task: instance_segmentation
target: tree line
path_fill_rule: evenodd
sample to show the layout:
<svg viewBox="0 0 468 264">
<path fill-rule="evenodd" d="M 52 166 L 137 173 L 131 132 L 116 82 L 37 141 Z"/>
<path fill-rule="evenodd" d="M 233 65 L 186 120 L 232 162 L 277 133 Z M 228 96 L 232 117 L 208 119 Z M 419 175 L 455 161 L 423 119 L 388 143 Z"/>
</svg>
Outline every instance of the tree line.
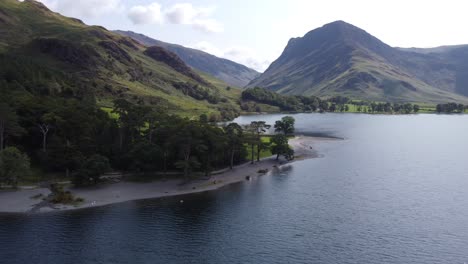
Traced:
<svg viewBox="0 0 468 264">
<path fill-rule="evenodd" d="M 464 113 L 467 108 L 465 105 L 461 104 L 454 103 L 452 102 L 453 103 L 439 104 L 436 107 L 436 112 L 441 113 Z"/>
<path fill-rule="evenodd" d="M 213 170 L 234 166 L 246 161 L 247 153 L 247 145 L 258 152 L 251 154 L 253 163 L 255 155 L 258 161 L 261 149 L 270 148 L 278 156 L 283 155 L 289 159 L 294 156 L 287 143 L 287 136 L 293 132 L 294 121 L 290 117 L 280 121 L 274 126 L 278 134 L 273 137 L 271 145 L 265 145 L 261 138 L 271 126 L 262 121 L 253 122 L 244 128 L 235 122 L 222 127 L 203 118 L 197 120 L 171 115 L 157 108 L 132 103 L 124 99 L 115 99 L 111 115 L 93 104 L 79 99 L 44 96 L 8 96 L 0 101 L 0 183 L 16 185 L 21 175 L 26 175 L 30 165 L 46 173 L 60 173 L 71 179 L 78 185 L 96 184 L 103 173 L 112 169 L 134 173 L 178 172 L 188 179 L 195 174 L 209 176 Z"/>
<path fill-rule="evenodd" d="M 420 106 L 416 104 L 406 103 L 402 104 L 398 103 L 393 103 L 385 102 L 387 103 L 365 102 L 356 102 L 352 101 L 351 104 L 356 106 L 357 112 L 370 113 L 392 113 L 405 114 L 418 113 L 420 110 Z"/>
<path fill-rule="evenodd" d="M 420 111 L 420 106 L 416 104 L 405 103 L 403 104 L 398 103 L 362 101 L 356 101 L 344 96 L 337 96 L 329 98 L 320 98 L 315 96 L 283 95 L 262 88 L 256 87 L 251 89 L 247 89 L 242 92 L 242 98 L 241 109 L 248 112 L 262 112 L 262 106 L 255 103 L 265 104 L 277 107 L 282 111 L 295 112 L 313 112 L 317 111 L 324 112 L 350 112 L 350 106 L 354 106 L 354 112 L 371 113 L 394 113 L 405 114 L 416 113 Z M 249 104 L 249 102 L 255 102 L 254 104 Z"/>
</svg>

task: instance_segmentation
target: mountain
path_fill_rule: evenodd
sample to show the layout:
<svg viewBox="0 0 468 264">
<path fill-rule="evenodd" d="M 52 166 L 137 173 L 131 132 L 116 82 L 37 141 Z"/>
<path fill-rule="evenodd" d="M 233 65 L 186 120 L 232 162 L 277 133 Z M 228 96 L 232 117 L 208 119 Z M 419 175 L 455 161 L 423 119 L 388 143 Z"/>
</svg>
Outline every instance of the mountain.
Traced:
<svg viewBox="0 0 468 264">
<path fill-rule="evenodd" d="M 135 103 L 162 107 L 173 113 L 193 116 L 203 113 L 223 113 L 229 117 L 240 110 L 237 102 L 240 92 L 235 89 L 226 89 L 227 84 L 221 82 L 208 75 L 199 73 L 190 67 L 174 53 L 162 47 L 147 47 L 132 39 L 109 31 L 99 26 L 89 26 L 77 19 L 65 17 L 49 10 L 46 6 L 33 0 L 26 0 L 22 2 L 15 0 L 1 0 L 0 5 L 0 77 L 0 86 L 11 94 L 16 92 L 31 96 L 53 96 L 94 99 L 100 107 L 111 107 L 114 99 L 123 98 Z"/>
<path fill-rule="evenodd" d="M 185 47 L 180 45 L 172 44 L 153 39 L 147 36 L 130 31 L 113 31 L 119 34 L 130 37 L 144 45 L 149 46 L 158 46 L 163 47 L 173 52 L 183 59 L 182 60 L 190 66 L 196 69 L 207 73 L 215 77 L 224 81 L 231 86 L 239 87 L 243 87 L 260 74 L 258 72 L 243 65 L 226 59 L 220 58 L 202 51 Z"/>
<path fill-rule="evenodd" d="M 251 82 L 248 87 L 258 86 L 285 94 L 327 96 L 342 95 L 360 99 L 383 101 L 438 102 L 456 101 L 468 102 L 468 98 L 462 95 L 468 95 L 467 64 L 466 48 L 462 46 L 451 49 L 443 49 L 442 53 L 426 53 L 394 48 L 388 45 L 361 29 L 342 21 L 336 21 L 309 32 L 301 38 L 294 38 L 290 40 L 280 57 L 262 74 Z"/>
<path fill-rule="evenodd" d="M 468 47 L 468 45 L 449 45 L 447 46 L 442 46 L 431 48 L 418 48 L 414 47 L 410 48 L 404 48 L 398 47 L 396 48 L 402 51 L 412 52 L 424 54 L 441 54 L 450 52 L 457 49 L 464 48 Z"/>
</svg>

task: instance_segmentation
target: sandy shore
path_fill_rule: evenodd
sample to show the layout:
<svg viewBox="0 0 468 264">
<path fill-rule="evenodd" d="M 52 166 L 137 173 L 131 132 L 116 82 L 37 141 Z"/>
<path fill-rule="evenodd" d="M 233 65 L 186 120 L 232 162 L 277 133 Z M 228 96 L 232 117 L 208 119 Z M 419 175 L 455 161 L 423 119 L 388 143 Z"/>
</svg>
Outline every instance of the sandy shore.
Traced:
<svg viewBox="0 0 468 264">
<path fill-rule="evenodd" d="M 276 162 L 275 157 L 269 157 L 253 164 L 248 163 L 237 166 L 233 169 L 213 176 L 209 179 L 197 180 L 184 184 L 179 180 L 156 181 L 147 183 L 121 182 L 117 183 L 100 185 L 92 188 L 70 189 L 75 196 L 84 198 L 84 202 L 75 206 L 63 205 L 51 206 L 43 206 L 41 198 L 51 194 L 48 188 L 40 188 L 28 190 L 12 191 L 0 191 L 0 213 L 13 213 L 44 212 L 85 208 L 101 206 L 129 201 L 180 195 L 215 190 L 227 185 L 247 180 L 247 176 L 254 179 L 265 174 L 257 171 L 266 169 L 270 172 L 287 163 L 283 158 Z M 315 142 L 322 141 L 331 139 L 298 136 L 290 140 L 290 144 L 294 149 L 298 160 L 317 157 L 317 153 L 312 147 Z"/>
</svg>

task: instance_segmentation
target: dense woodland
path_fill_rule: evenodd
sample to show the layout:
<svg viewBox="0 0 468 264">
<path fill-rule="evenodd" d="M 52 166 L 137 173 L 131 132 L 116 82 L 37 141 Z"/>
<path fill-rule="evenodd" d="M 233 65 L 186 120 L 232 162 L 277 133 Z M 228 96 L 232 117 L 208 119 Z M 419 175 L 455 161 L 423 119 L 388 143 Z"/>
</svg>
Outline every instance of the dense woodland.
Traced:
<svg viewBox="0 0 468 264">
<path fill-rule="evenodd" d="M 274 154 L 292 158 L 292 153 L 287 144 L 286 135 L 292 133 L 295 120 L 285 119 L 289 126 L 282 125 L 282 121 L 274 126 L 279 134 L 272 139 L 273 144 L 265 145 L 260 138 L 270 126 L 264 122 L 254 122 L 245 128 L 235 123 L 222 127 L 210 122 L 205 115 L 196 120 L 172 115 L 156 107 L 134 104 L 124 99 L 115 100 L 112 112 L 108 113 L 97 107 L 93 101 L 80 98 L 68 98 L 56 96 L 35 95 L 25 92 L 3 89 L 0 103 L 0 182 L 15 186 L 19 180 L 18 175 L 27 175 L 29 166 L 45 174 L 51 173 L 60 174 L 72 180 L 78 185 L 84 185 L 97 183 L 101 174 L 112 169 L 131 173 L 178 172 L 187 179 L 192 176 L 209 175 L 214 170 L 229 167 L 247 160 L 247 146 L 257 151 L 251 155 L 253 163 L 254 157 L 258 159 L 262 149 L 271 148 Z"/>
</svg>

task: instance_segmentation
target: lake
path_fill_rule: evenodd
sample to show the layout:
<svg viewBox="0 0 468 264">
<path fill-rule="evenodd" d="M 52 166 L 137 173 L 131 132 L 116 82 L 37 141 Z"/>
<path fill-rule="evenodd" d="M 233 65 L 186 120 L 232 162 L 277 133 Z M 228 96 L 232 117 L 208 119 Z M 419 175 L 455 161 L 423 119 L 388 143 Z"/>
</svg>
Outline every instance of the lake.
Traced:
<svg viewBox="0 0 468 264">
<path fill-rule="evenodd" d="M 295 114 L 297 132 L 305 135 L 338 137 L 345 140 L 316 143 L 320 158 L 298 161 L 271 175 L 263 176 L 256 180 L 232 185 L 216 191 L 185 196 L 119 204 L 100 208 L 35 215 L 0 215 L 0 264 L 31 263 L 290 263 L 468 263 L 468 115 L 407 115 L 403 116 L 348 114 Z M 254 120 L 264 120 L 273 125 L 282 115 L 242 116 L 235 122 L 248 123 Z"/>
</svg>

